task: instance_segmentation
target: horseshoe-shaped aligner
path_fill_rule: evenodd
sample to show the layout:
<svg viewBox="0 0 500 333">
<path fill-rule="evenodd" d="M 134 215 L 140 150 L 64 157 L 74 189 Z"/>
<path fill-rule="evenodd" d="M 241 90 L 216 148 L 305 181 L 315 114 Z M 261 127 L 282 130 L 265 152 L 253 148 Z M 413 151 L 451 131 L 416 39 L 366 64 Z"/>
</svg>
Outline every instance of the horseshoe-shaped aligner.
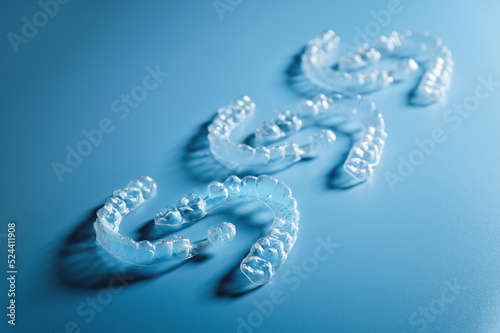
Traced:
<svg viewBox="0 0 500 333">
<path fill-rule="evenodd" d="M 204 198 L 192 193 L 185 196 L 177 201 L 176 207 L 167 206 L 157 213 L 154 220 L 157 225 L 174 226 L 203 218 L 209 212 L 231 201 L 248 198 L 263 201 L 273 212 L 275 217 L 271 228 L 266 237 L 258 239 L 241 263 L 240 269 L 253 284 L 265 284 L 272 278 L 276 271 L 285 261 L 297 238 L 299 215 L 296 201 L 287 185 L 266 174 L 258 177 L 248 176 L 241 179 L 235 176 L 228 177 L 223 183 L 211 182 L 208 186 L 208 195 Z M 236 230 L 233 224 L 225 222 L 209 229 L 207 240 L 192 244 L 188 238 L 180 236 L 173 236 L 168 239 L 161 239 L 154 242 L 144 241 L 137 242 L 119 234 L 119 226 L 123 218 L 155 193 L 157 185 L 151 177 L 141 176 L 129 183 L 125 189 L 115 191 L 114 196 L 107 200 L 105 205 L 97 212 L 97 219 L 94 225 L 97 241 L 109 252 L 121 259 L 136 265 L 152 266 L 171 261 L 188 259 L 203 251 L 224 246 L 235 238 Z"/>
<path fill-rule="evenodd" d="M 298 104 L 298 113 L 294 113 L 288 110 L 278 114 L 272 121 L 263 123 L 255 132 L 255 141 L 260 144 L 272 142 L 293 134 L 308 126 L 317 125 L 326 120 L 338 116 L 347 116 L 360 123 L 363 127 L 361 138 L 351 149 L 347 159 L 344 164 L 344 169 L 357 180 L 363 181 L 372 175 L 374 166 L 378 164 L 382 155 L 386 137 L 384 121 L 381 114 L 376 109 L 374 103 L 359 95 L 349 95 L 333 94 L 329 96 L 320 93 L 311 100 L 304 100 Z M 248 96 L 241 96 L 230 102 L 228 106 L 220 109 L 212 122 L 208 127 L 209 135 L 210 150 L 215 159 L 229 168 L 241 171 L 246 170 L 268 171 L 275 170 L 288 166 L 304 158 L 313 157 L 318 155 L 335 142 L 335 134 L 330 130 L 323 130 L 310 136 L 308 145 L 300 146 L 295 143 L 285 142 L 270 146 L 260 145 L 255 148 L 245 144 L 238 144 L 230 140 L 231 132 L 240 125 L 255 109 L 255 105 Z"/>
<path fill-rule="evenodd" d="M 301 67 L 306 77 L 315 84 L 323 88 L 333 91 L 341 92 L 364 93 L 385 87 L 394 82 L 403 80 L 418 69 L 418 63 L 427 68 L 415 91 L 411 101 L 415 104 L 427 104 L 440 100 L 449 88 L 454 65 L 450 51 L 442 43 L 440 38 L 427 32 L 409 31 L 402 33 L 393 32 L 386 36 L 382 35 L 377 37 L 369 44 L 358 47 L 355 52 L 349 53 L 341 57 L 336 68 L 332 68 L 336 59 L 340 43 L 340 37 L 336 35 L 334 31 L 329 30 L 318 37 L 308 42 L 302 57 Z M 357 72 L 367 66 L 375 64 L 385 57 L 403 58 L 396 66 L 391 72 L 381 69 L 373 69 L 369 71 Z"/>
</svg>

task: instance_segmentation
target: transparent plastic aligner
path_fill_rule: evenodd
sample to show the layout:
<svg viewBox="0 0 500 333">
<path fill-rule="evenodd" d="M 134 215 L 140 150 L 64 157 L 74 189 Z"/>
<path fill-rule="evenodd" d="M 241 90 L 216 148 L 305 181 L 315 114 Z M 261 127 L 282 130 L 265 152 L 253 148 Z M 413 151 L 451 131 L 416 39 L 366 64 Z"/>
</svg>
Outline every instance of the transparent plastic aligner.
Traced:
<svg viewBox="0 0 500 333">
<path fill-rule="evenodd" d="M 208 230 L 207 240 L 192 244 L 188 238 L 176 235 L 166 239 L 161 239 L 152 243 L 146 240 L 138 242 L 119 234 L 119 226 L 123 218 L 146 200 L 155 194 L 157 186 L 152 178 L 145 176 L 141 176 L 131 181 L 126 188 L 114 192 L 114 196 L 108 199 L 103 207 L 97 211 L 97 218 L 94 224 L 97 241 L 109 252 L 121 259 L 133 264 L 147 266 L 157 265 L 164 262 L 187 259 L 201 252 L 223 246 L 232 240 L 236 233 L 234 225 L 224 222 Z M 204 208 L 195 205 L 195 200 L 190 197 L 193 202 L 183 212 L 188 216 L 192 217 Z"/>
<path fill-rule="evenodd" d="M 298 114 L 291 114 L 290 117 L 295 117 L 301 122 L 302 128 L 319 123 L 327 119 L 338 116 L 347 116 L 361 124 L 363 128 L 361 139 L 353 145 L 344 164 L 344 169 L 357 180 L 363 181 L 372 175 L 373 169 L 379 162 L 382 155 L 386 137 L 384 121 L 380 112 L 377 111 L 373 102 L 357 94 L 351 95 L 334 94 L 327 96 L 323 94 L 318 94 L 311 100 L 304 100 L 298 104 Z M 323 130 L 310 136 L 310 144 L 300 148 L 304 157 L 314 157 L 319 155 L 335 141 L 335 134 L 329 130 Z M 266 122 L 255 131 L 255 137 L 260 143 L 271 142 L 277 138 L 287 137 L 301 129 L 283 131 L 278 129 L 275 133 L 267 130 L 276 126 L 274 122 Z"/>
<path fill-rule="evenodd" d="M 215 159 L 229 168 L 233 170 L 241 171 L 246 170 L 265 170 L 267 171 L 279 169 L 299 161 L 302 157 L 302 152 L 297 144 L 285 142 L 278 145 L 268 147 L 262 146 L 255 147 L 245 144 L 238 144 L 230 140 L 231 132 L 236 128 L 252 114 L 255 109 L 255 105 L 248 96 L 241 96 L 231 101 L 228 106 L 218 110 L 217 114 L 208 128 L 209 133 L 208 136 L 210 146 L 210 150 Z M 301 123 L 296 119 L 288 118 L 287 115 L 280 115 L 280 119 L 276 120 L 277 128 L 296 130 L 301 127 Z"/>
<path fill-rule="evenodd" d="M 381 113 L 377 111 L 373 102 L 359 95 L 350 95 L 334 94 L 327 96 L 323 94 L 318 94 L 311 100 L 304 100 L 298 104 L 299 112 L 292 117 L 296 117 L 302 122 L 302 128 L 320 123 L 328 119 L 339 116 L 346 116 L 360 123 L 363 128 L 360 140 L 353 145 L 344 164 L 344 169 L 353 177 L 359 181 L 363 181 L 369 178 L 373 173 L 373 169 L 380 161 L 384 148 L 386 135 L 384 120 Z M 310 136 L 310 144 L 302 147 L 303 157 L 314 157 L 319 155 L 335 141 L 335 134 L 329 130 L 323 130 Z M 271 142 L 277 137 L 287 137 L 297 131 L 280 131 L 271 135 L 266 129 L 273 126 L 273 122 L 265 123 L 255 131 L 255 137 L 260 142 Z"/>
<path fill-rule="evenodd" d="M 334 132 L 328 129 L 324 129 L 310 136 L 308 144 L 301 146 L 291 142 L 285 142 L 273 145 L 273 142 L 286 138 L 308 126 L 317 124 L 327 119 L 338 116 L 347 116 L 363 125 L 362 137 L 352 148 L 344 165 L 344 169 L 357 180 L 363 181 L 372 175 L 374 167 L 379 163 L 383 150 L 386 137 L 384 121 L 381 114 L 377 111 L 373 102 L 359 95 L 349 95 L 333 94 L 329 96 L 318 94 L 311 100 L 305 100 L 299 103 L 297 113 L 287 110 L 278 114 L 271 121 L 265 122 L 254 132 L 257 149 L 246 144 L 236 144 L 230 140 L 230 134 L 236 125 L 228 124 L 219 118 L 220 112 L 209 127 L 209 133 L 210 149 L 215 159 L 230 168 L 238 170 L 268 171 L 291 165 L 302 159 L 319 156 L 333 145 L 336 139 Z M 262 164 L 260 158 L 256 164 L 256 154 L 260 151 L 270 152 L 269 160 Z M 247 95 L 238 99 L 244 99 L 252 105 L 252 112 L 255 106 Z"/>
<path fill-rule="evenodd" d="M 409 75 L 417 71 L 420 64 L 426 69 L 411 101 L 416 104 L 426 104 L 440 100 L 449 88 L 454 65 L 451 56 L 451 52 L 443 45 L 440 38 L 425 31 L 408 31 L 401 34 L 393 32 L 386 36 L 382 35 L 373 39 L 371 43 L 357 47 L 355 51 L 341 56 L 337 64 L 337 68 L 332 68 L 339 55 L 340 38 L 331 30 L 329 30 L 309 42 L 302 56 L 301 66 L 306 77 L 315 84 L 326 89 L 339 92 L 364 93 L 385 87 L 392 83 L 406 79 Z M 387 57 L 396 57 L 401 59 L 395 66 L 392 71 L 374 68 L 369 70 L 365 69 L 369 65 L 377 64 L 380 60 Z"/>
<path fill-rule="evenodd" d="M 154 220 L 157 225 L 172 226 L 194 221 L 203 217 L 211 211 L 227 203 L 240 199 L 254 199 L 262 201 L 271 209 L 275 216 L 271 228 L 266 236 L 257 240 L 241 263 L 240 269 L 253 284 L 265 284 L 272 278 L 276 271 L 285 261 L 297 238 L 299 215 L 296 201 L 287 185 L 267 175 L 256 176 L 248 176 L 241 179 L 235 176 L 230 176 L 222 183 L 214 181 L 208 185 L 207 195 L 203 198 L 195 194 L 189 194 L 178 200 L 176 206 L 167 206 L 157 213 Z M 118 257 L 131 263 L 139 265 L 156 265 L 167 261 L 187 259 L 203 251 L 223 246 L 233 240 L 237 231 L 232 223 L 225 222 L 209 229 L 206 240 L 192 244 L 187 237 L 173 236 L 168 239 L 161 239 L 153 243 L 146 241 L 137 242 L 118 234 L 120 220 L 133 209 L 127 209 L 126 202 L 115 196 L 106 202 L 105 206 L 98 211 L 98 217 L 94 225 L 98 242 L 107 250 Z M 140 182 L 132 181 L 126 189 L 114 193 L 141 193 L 142 198 L 134 208 L 144 201 L 144 195 L 149 198 L 156 191 L 156 185 L 150 177 L 140 176 Z"/>
</svg>

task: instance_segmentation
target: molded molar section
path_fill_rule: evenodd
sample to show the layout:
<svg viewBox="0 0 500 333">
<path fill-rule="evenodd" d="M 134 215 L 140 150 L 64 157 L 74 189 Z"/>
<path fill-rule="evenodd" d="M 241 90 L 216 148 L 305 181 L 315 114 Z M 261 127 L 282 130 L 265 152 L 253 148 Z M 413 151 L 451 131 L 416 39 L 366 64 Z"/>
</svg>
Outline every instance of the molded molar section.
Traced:
<svg viewBox="0 0 500 333">
<path fill-rule="evenodd" d="M 183 223 L 183 220 L 180 211 L 175 207 L 168 205 L 155 215 L 154 222 L 159 225 L 175 226 Z"/>
<path fill-rule="evenodd" d="M 214 209 L 224 204 L 228 197 L 228 190 L 224 186 L 224 184 L 216 181 L 212 181 L 208 186 L 208 195 L 206 199 L 206 203 L 207 211 Z"/>
<path fill-rule="evenodd" d="M 126 187 L 128 188 L 118 190 L 114 192 L 114 196 L 119 198 L 125 202 L 126 208 L 130 211 L 134 209 L 144 202 L 143 194 L 142 193 L 140 189 L 133 187 Z"/>
<path fill-rule="evenodd" d="M 155 181 L 150 177 L 142 175 L 129 183 L 127 187 L 132 188 L 138 188 L 141 192 L 143 196 L 144 200 L 149 198 L 155 194 L 157 189 L 157 185 Z"/>
<path fill-rule="evenodd" d="M 217 226 L 209 228 L 208 233 L 208 240 L 216 246 L 218 247 L 223 246 L 227 244 L 235 238 L 236 232 L 236 227 L 232 224 L 227 222 L 223 222 Z"/>
<path fill-rule="evenodd" d="M 188 221 L 192 221 L 201 218 L 206 215 L 206 205 L 205 201 L 196 194 L 191 193 L 183 197 L 178 200 L 176 205 L 177 209 L 184 218 Z"/>
<path fill-rule="evenodd" d="M 274 271 L 272 264 L 264 259 L 257 256 L 248 256 L 240 263 L 240 269 L 251 282 L 255 284 L 260 285 L 267 283 L 273 276 L 275 272 Z"/>
</svg>

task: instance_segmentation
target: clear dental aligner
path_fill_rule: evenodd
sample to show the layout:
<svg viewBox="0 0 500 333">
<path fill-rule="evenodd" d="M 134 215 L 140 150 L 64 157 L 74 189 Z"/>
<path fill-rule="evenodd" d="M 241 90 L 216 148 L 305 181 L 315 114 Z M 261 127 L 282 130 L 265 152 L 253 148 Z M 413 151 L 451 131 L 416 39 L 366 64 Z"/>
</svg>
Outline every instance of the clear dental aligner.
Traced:
<svg viewBox="0 0 500 333">
<path fill-rule="evenodd" d="M 270 230 L 267 235 L 256 242 L 241 263 L 240 269 L 253 284 L 265 284 L 270 280 L 276 271 L 285 261 L 296 240 L 300 215 L 297 209 L 297 204 L 288 186 L 272 177 L 265 175 L 256 177 L 248 176 L 241 179 L 235 176 L 230 176 L 222 183 L 213 181 L 208 186 L 208 194 L 203 198 L 196 194 L 188 194 L 177 201 L 176 207 L 167 206 L 155 215 L 154 221 L 157 225 L 174 226 L 201 219 L 211 211 L 225 204 L 238 199 L 256 199 L 265 203 L 273 212 L 275 216 Z M 235 237 L 236 230 L 233 224 L 225 222 L 209 229 L 207 240 L 192 244 L 187 237 L 173 236 L 168 239 L 160 239 L 153 243 L 146 241 L 137 242 L 129 238 L 120 235 L 119 228 L 122 218 L 136 208 L 156 192 L 156 183 L 150 177 L 142 176 L 130 182 L 126 188 L 116 192 L 97 213 L 97 219 L 94 225 L 97 240 L 107 251 L 124 260 L 133 264 L 147 266 L 156 265 L 170 261 L 187 259 L 203 251 L 224 246 Z"/>
<path fill-rule="evenodd" d="M 97 211 L 97 217 L 94 227 L 96 231 L 96 239 L 107 251 L 128 262 L 137 265 L 150 266 L 159 264 L 163 262 L 187 259 L 202 251 L 223 246 L 235 237 L 235 227 L 229 223 L 223 223 L 208 230 L 208 240 L 192 244 L 188 238 L 180 236 L 173 236 L 168 239 L 160 239 L 153 243 L 146 240 L 138 242 L 123 236 L 119 232 L 119 227 L 124 217 L 156 193 L 157 185 L 151 177 L 141 176 L 131 181 L 126 188 L 115 191 L 113 197 L 109 198 L 103 207 Z"/>
<path fill-rule="evenodd" d="M 302 159 L 317 156 L 334 143 L 336 138 L 331 130 L 325 129 L 310 136 L 309 144 L 301 146 L 295 143 L 285 142 L 278 144 L 265 146 L 265 144 L 287 137 L 308 126 L 318 124 L 325 120 L 338 116 L 347 116 L 361 123 L 363 127 L 361 138 L 351 149 L 347 159 L 344 164 L 344 169 L 357 180 L 363 181 L 373 174 L 373 167 L 379 163 L 387 135 L 384 130 L 385 126 L 382 116 L 375 108 L 374 103 L 359 95 L 349 95 L 333 94 L 329 96 L 318 94 L 311 100 L 305 100 L 299 103 L 297 114 L 287 110 L 279 114 L 270 122 L 263 123 L 255 132 L 255 142 L 261 145 L 255 148 L 247 144 L 238 144 L 230 140 L 231 132 L 243 122 L 255 110 L 255 105 L 248 96 L 241 96 L 230 102 L 228 106 L 220 109 L 208 128 L 210 149 L 215 159 L 229 168 L 241 171 L 246 170 L 266 171 L 275 170 L 288 166 Z"/>
<path fill-rule="evenodd" d="M 336 59 L 340 43 L 340 37 L 336 35 L 334 31 L 329 30 L 308 43 L 302 56 L 301 66 L 304 73 L 309 80 L 321 87 L 332 91 L 341 92 L 363 93 L 386 87 L 391 83 L 403 80 L 418 69 L 418 63 L 424 66 L 425 71 L 412 98 L 412 103 L 419 104 L 425 104 L 435 102 L 441 99 L 449 88 L 454 65 L 450 51 L 443 45 L 440 38 L 427 32 L 409 31 L 402 33 L 393 32 L 386 36 L 382 35 L 373 39 L 371 43 L 360 46 L 356 50 L 341 57 L 336 68 L 332 68 Z M 392 71 L 377 69 L 362 72 L 358 71 L 369 65 L 377 64 L 384 57 L 392 57 L 401 58 Z"/>
</svg>

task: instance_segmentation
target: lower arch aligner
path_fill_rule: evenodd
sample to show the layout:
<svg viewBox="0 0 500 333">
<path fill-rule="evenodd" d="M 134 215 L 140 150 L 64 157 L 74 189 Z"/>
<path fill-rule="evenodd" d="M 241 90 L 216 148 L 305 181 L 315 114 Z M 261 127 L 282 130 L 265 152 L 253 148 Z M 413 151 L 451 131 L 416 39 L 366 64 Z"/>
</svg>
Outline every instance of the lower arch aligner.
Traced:
<svg viewBox="0 0 500 333">
<path fill-rule="evenodd" d="M 227 107 L 219 109 L 211 124 L 208 126 L 210 151 L 216 160 L 232 170 L 243 171 L 269 172 L 284 168 L 303 159 L 318 156 L 334 144 L 336 138 L 334 132 L 328 129 L 324 129 L 310 136 L 308 144 L 301 146 L 292 142 L 284 142 L 277 144 L 272 143 L 286 138 L 309 126 L 313 126 L 332 118 L 340 116 L 348 117 L 353 120 L 359 122 L 363 128 L 360 140 L 353 145 L 344 164 L 345 171 L 360 182 L 369 178 L 373 173 L 373 169 L 380 161 L 385 144 L 386 134 L 384 121 L 380 112 L 376 110 L 374 103 L 358 94 L 334 94 L 328 95 L 318 94 L 311 100 L 305 100 L 299 103 L 297 113 L 287 110 L 276 115 L 271 121 L 263 123 L 254 133 L 256 148 L 244 143 L 238 144 L 232 141 L 230 137 L 232 132 L 248 118 L 255 110 L 255 103 L 247 96 L 241 96 L 230 102 Z"/>
<path fill-rule="evenodd" d="M 333 30 L 329 30 L 309 41 L 302 55 L 301 62 L 301 68 L 307 78 L 316 85 L 329 91 L 357 93 L 364 93 L 383 88 L 395 82 L 404 80 L 417 71 L 419 67 L 424 67 L 424 72 L 411 98 L 412 104 L 428 104 L 441 100 L 449 89 L 454 66 L 451 53 L 448 48 L 444 46 L 440 38 L 425 31 L 407 31 L 403 33 L 393 32 L 386 36 L 382 35 L 374 38 L 371 42 L 358 47 L 352 52 L 343 55 L 335 62 L 341 46 L 340 38 Z M 381 60 L 389 57 L 399 59 L 392 70 L 388 71 L 381 68 L 367 68 L 377 65 Z M 336 67 L 332 67 L 335 63 Z"/>
<path fill-rule="evenodd" d="M 257 177 L 248 176 L 241 179 L 235 176 L 228 177 L 223 183 L 213 182 L 208 185 L 208 194 L 204 197 L 191 193 L 179 199 L 176 206 L 167 206 L 155 215 L 154 221 L 157 226 L 171 227 L 199 220 L 215 209 L 235 200 L 242 199 L 254 199 L 262 201 L 270 208 L 274 215 L 273 223 L 267 235 L 257 240 L 241 263 L 240 269 L 251 282 L 258 285 L 267 283 L 273 276 L 278 268 L 284 263 L 297 238 L 299 215 L 296 201 L 287 185 L 270 176 L 262 175 Z M 120 224 L 124 217 L 156 193 L 157 184 L 151 177 L 141 176 L 129 183 L 126 188 L 115 191 L 113 195 L 97 213 L 97 218 L 94 224 L 97 241 L 109 252 L 121 259 L 135 265 L 152 266 L 172 261 L 189 259 L 201 252 L 221 247 L 232 241 L 236 234 L 236 227 L 228 222 L 223 222 L 217 226 L 208 228 L 207 240 L 191 243 L 189 238 L 177 235 L 151 242 L 146 240 L 137 242 L 119 233 Z"/>
</svg>

